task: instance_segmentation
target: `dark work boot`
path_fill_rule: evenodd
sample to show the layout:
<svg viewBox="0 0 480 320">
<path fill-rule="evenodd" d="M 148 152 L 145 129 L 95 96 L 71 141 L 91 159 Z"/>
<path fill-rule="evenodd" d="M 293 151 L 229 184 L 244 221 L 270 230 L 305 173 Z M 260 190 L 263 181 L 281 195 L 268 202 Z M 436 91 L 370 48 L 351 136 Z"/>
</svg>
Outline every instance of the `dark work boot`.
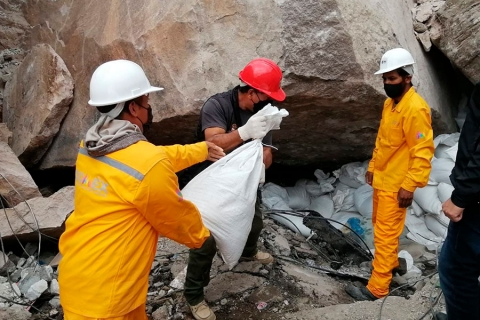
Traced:
<svg viewBox="0 0 480 320">
<path fill-rule="evenodd" d="M 365 286 L 357 287 L 352 284 L 347 285 L 347 286 L 345 290 L 347 294 L 348 294 L 353 298 L 358 301 L 373 301 L 379 299 L 373 295 Z"/>
<path fill-rule="evenodd" d="M 401 277 L 402 276 L 406 274 L 408 270 L 407 269 L 407 263 L 405 259 L 403 258 L 398 258 L 399 266 L 393 269 L 392 271 L 393 275 L 394 273 L 398 273 Z"/>
</svg>

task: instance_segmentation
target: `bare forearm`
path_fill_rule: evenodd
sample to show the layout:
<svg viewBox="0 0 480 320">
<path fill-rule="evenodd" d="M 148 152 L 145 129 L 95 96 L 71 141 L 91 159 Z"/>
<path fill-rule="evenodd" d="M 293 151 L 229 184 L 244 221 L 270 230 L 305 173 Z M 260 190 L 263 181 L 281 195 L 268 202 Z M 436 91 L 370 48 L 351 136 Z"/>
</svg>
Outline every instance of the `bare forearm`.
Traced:
<svg viewBox="0 0 480 320">
<path fill-rule="evenodd" d="M 207 141 L 211 142 L 220 147 L 226 152 L 228 152 L 232 150 L 241 144 L 243 141 L 240 137 L 238 131 L 236 130 L 228 133 L 218 134 L 206 138 Z"/>
<path fill-rule="evenodd" d="M 263 160 L 265 167 L 265 169 L 268 169 L 271 165 L 273 161 L 273 156 L 271 150 L 272 149 L 268 147 L 264 147 L 263 150 Z"/>
</svg>

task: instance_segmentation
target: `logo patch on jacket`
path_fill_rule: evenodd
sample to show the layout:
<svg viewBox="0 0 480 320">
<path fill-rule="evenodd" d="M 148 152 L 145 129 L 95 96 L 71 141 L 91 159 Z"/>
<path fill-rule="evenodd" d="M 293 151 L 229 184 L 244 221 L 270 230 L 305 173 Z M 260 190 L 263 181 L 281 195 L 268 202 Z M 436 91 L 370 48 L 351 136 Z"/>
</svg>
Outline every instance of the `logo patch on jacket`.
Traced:
<svg viewBox="0 0 480 320">
<path fill-rule="evenodd" d="M 417 132 L 416 137 L 416 139 L 421 139 L 425 138 L 425 134 L 422 132 Z"/>
<path fill-rule="evenodd" d="M 108 185 L 102 178 L 98 177 L 91 177 L 86 174 L 82 172 L 77 170 L 76 172 L 76 176 L 75 180 L 77 185 L 82 188 L 95 193 L 96 194 L 100 196 L 105 197 L 109 194 L 107 189 Z"/>
</svg>

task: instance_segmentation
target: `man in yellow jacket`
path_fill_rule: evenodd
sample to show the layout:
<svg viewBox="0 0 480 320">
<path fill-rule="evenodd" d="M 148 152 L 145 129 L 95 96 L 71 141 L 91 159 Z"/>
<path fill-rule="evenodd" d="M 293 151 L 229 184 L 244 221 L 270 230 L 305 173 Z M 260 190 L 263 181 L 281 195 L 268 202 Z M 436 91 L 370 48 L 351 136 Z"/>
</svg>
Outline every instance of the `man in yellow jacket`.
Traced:
<svg viewBox="0 0 480 320">
<path fill-rule="evenodd" d="M 206 142 L 183 146 L 156 146 L 146 141 L 143 133 L 152 121 L 152 111 L 148 101 L 148 94 L 163 89 L 151 86 L 141 67 L 133 62 L 125 60 L 114 60 L 103 64 L 96 69 L 90 81 L 90 105 L 97 107 L 101 115 L 97 123 L 90 129 L 81 143 L 76 165 L 75 196 L 75 210 L 66 222 L 66 230 L 60 239 L 59 247 L 63 258 L 59 266 L 60 298 L 66 320 L 114 319 L 119 320 L 147 320 L 145 307 L 150 269 L 155 256 L 159 234 L 192 248 L 200 248 L 211 234 L 202 223 L 200 213 L 192 203 L 182 198 L 175 172 L 207 159 L 214 161 L 224 156 L 223 150 L 212 143 Z"/>
<path fill-rule="evenodd" d="M 430 109 L 426 102 L 416 92 L 411 83 L 413 72 L 414 59 L 406 49 L 397 48 L 386 52 L 381 59 L 380 68 L 375 74 L 382 74 L 385 92 L 389 98 L 385 101 L 380 125 L 372 158 L 370 162 L 366 176 L 367 183 L 374 187 L 372 224 L 373 223 L 375 249 L 372 274 L 366 287 L 357 287 L 350 284 L 345 290 L 357 300 L 374 300 L 388 295 L 393 270 L 399 267 L 398 250 L 400 236 L 403 230 L 406 216 L 406 208 L 412 204 L 414 190 L 418 187 L 423 187 L 427 184 L 431 169 L 431 162 L 434 152 L 433 136 Z"/>
</svg>

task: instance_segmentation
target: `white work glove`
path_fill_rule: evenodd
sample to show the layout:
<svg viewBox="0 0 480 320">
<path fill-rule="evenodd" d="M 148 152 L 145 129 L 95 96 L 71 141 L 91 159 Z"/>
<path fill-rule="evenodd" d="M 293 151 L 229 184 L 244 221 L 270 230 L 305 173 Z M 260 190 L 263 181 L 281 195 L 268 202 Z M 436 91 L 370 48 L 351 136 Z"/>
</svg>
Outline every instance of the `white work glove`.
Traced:
<svg viewBox="0 0 480 320">
<path fill-rule="evenodd" d="M 246 124 L 239 128 L 238 127 L 238 132 L 242 141 L 246 141 L 250 139 L 262 139 L 268 133 L 267 128 L 266 117 L 262 115 L 254 115 L 248 120 Z"/>
</svg>

